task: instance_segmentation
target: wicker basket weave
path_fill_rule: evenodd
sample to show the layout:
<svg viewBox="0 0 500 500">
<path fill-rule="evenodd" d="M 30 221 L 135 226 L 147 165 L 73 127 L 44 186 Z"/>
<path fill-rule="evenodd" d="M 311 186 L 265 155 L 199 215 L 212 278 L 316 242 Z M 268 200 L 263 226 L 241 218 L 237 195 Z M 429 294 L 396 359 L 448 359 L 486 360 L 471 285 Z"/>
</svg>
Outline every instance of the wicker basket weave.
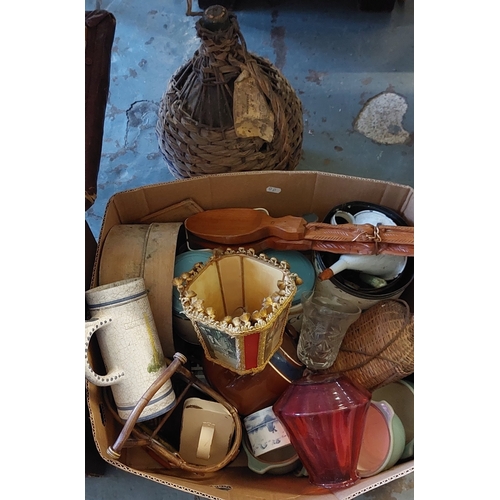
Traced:
<svg viewBox="0 0 500 500">
<path fill-rule="evenodd" d="M 405 301 L 401 300 L 388 300 L 379 303 L 364 311 L 358 320 L 350 326 L 345 336 L 338 355 L 333 366 L 327 371 L 332 372 L 341 372 L 364 387 L 371 391 L 401 379 L 414 372 L 414 317 Z"/>
<path fill-rule="evenodd" d="M 302 148 L 303 132 L 302 104 L 288 81 L 269 61 L 248 52 L 235 16 L 230 14 L 230 28 L 223 35 L 208 30 L 198 21 L 196 25 L 197 35 L 203 42 L 192 58 L 173 75 L 160 103 L 159 114 L 156 130 L 160 149 L 170 171 L 177 178 L 186 178 L 210 174 L 265 170 L 294 170 L 299 162 Z M 254 79 L 274 115 L 274 133 L 271 143 L 259 137 L 237 137 L 232 120 L 232 93 L 235 80 L 245 68 Z M 210 117 L 211 113 L 200 109 L 209 106 L 208 91 L 215 92 L 213 81 L 218 84 L 216 88 L 219 98 L 231 119 L 230 125 L 218 123 L 202 123 L 200 116 Z M 201 95 L 194 105 L 192 97 L 196 92 Z M 218 115 L 220 109 L 211 114 Z M 202 96 L 207 91 L 207 98 Z"/>
</svg>

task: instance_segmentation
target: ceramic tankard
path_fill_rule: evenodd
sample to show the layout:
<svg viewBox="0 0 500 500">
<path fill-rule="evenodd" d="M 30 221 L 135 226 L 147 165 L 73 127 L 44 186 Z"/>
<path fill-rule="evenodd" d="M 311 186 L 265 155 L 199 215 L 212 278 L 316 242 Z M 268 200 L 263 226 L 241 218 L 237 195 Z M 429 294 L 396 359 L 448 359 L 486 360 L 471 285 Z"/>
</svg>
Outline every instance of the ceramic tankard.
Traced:
<svg viewBox="0 0 500 500">
<path fill-rule="evenodd" d="M 86 291 L 86 301 L 92 317 L 85 323 L 85 376 L 88 381 L 98 386 L 110 386 L 120 419 L 126 420 L 142 396 L 155 381 L 166 364 L 151 310 L 143 278 L 132 278 L 100 286 Z M 175 405 L 175 396 L 170 378 L 156 393 L 139 417 L 138 422 L 154 418 L 165 413 Z M 90 364 L 88 357 L 88 349 L 91 338 L 95 333 L 107 373 L 103 375 L 96 373 Z"/>
</svg>

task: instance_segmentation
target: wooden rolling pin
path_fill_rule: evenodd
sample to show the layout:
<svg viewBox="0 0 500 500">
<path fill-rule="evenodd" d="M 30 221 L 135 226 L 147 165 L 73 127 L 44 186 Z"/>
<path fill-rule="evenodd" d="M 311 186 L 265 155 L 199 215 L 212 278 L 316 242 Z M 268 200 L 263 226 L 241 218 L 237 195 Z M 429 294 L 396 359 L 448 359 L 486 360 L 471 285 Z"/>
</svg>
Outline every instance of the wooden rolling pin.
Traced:
<svg viewBox="0 0 500 500">
<path fill-rule="evenodd" d="M 185 221 L 186 230 L 202 241 L 233 247 L 242 246 L 257 246 L 283 250 L 312 250 L 343 254 L 374 255 L 382 254 L 412 256 L 414 252 L 414 228 L 409 226 L 374 226 L 370 224 L 357 225 L 353 224 L 332 225 L 327 223 L 308 223 L 302 217 L 290 216 L 274 218 L 261 211 L 248 208 L 228 208 L 204 211 L 189 217 Z"/>
</svg>

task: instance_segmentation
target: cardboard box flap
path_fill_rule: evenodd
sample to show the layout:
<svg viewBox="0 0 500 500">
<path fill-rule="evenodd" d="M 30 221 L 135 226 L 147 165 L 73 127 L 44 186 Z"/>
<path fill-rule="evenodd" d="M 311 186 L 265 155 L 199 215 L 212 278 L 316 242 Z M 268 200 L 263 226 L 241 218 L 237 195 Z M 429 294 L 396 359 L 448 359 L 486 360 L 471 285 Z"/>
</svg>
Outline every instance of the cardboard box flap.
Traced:
<svg viewBox="0 0 500 500">
<path fill-rule="evenodd" d="M 211 204 L 211 190 L 210 179 L 207 177 L 200 177 L 183 180 L 176 180 L 166 183 L 161 183 L 133 189 L 121 192 L 114 195 L 110 198 L 110 202 L 113 201 L 120 216 L 121 223 L 132 223 L 140 220 L 148 215 L 170 206 L 181 202 L 186 199 L 191 198 L 204 209 Z M 165 196 L 165 186 L 168 185 L 168 197 Z"/>
<path fill-rule="evenodd" d="M 361 479 L 358 483 L 351 487 L 335 491 L 327 490 L 310 483 L 307 477 L 296 478 L 291 473 L 284 476 L 258 475 L 245 467 L 228 467 L 216 473 L 208 474 L 204 477 L 199 477 L 190 479 L 180 476 L 178 471 L 169 471 L 167 476 L 161 472 L 147 471 L 147 477 L 161 484 L 183 491 L 215 500 L 350 500 L 401 477 L 408 475 L 414 471 L 414 461 L 397 465 L 374 477 Z M 114 465 L 128 472 L 144 477 L 145 473 L 120 463 Z M 237 489 L 233 486 L 237 484 Z"/>
<path fill-rule="evenodd" d="M 109 230 L 108 225 L 132 223 L 140 220 L 150 214 L 190 198 L 205 210 L 209 209 L 229 207 L 265 207 L 273 217 L 288 215 L 300 216 L 314 211 L 321 221 L 333 206 L 346 202 L 358 200 L 381 204 L 401 212 L 405 217 L 409 217 L 410 213 L 408 206 L 413 195 L 413 189 L 408 186 L 382 181 L 322 172 L 277 172 L 261 171 L 252 173 L 248 172 L 212 175 L 180 180 L 147 186 L 117 193 L 110 198 L 103 223 L 103 231 Z"/>
</svg>

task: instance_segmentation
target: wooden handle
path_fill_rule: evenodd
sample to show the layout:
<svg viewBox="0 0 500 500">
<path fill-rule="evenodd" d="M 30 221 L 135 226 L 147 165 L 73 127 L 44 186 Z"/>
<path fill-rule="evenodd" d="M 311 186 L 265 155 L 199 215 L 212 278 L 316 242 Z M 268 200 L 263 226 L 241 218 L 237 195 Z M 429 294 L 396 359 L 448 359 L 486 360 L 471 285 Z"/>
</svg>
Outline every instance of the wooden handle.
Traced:
<svg viewBox="0 0 500 500">
<path fill-rule="evenodd" d="M 328 280 L 333 277 L 334 273 L 333 272 L 330 268 L 327 268 L 318 274 L 318 278 L 321 282 L 322 281 Z"/>
<path fill-rule="evenodd" d="M 242 244 L 263 239 L 269 237 L 277 237 L 281 239 L 291 241 L 303 239 L 306 228 L 306 222 L 302 217 L 288 216 L 277 218 L 271 217 L 262 211 L 249 208 L 229 208 L 225 209 L 217 209 L 204 211 L 189 217 L 185 221 L 185 226 L 187 230 L 200 238 L 222 244 Z"/>
<path fill-rule="evenodd" d="M 337 254 L 364 255 L 373 255 L 375 251 L 375 245 L 371 242 L 341 242 L 322 240 L 317 241 L 311 240 L 306 240 L 288 241 L 274 237 L 270 237 L 257 241 L 241 244 L 228 244 L 224 245 L 211 241 L 199 238 L 194 235 L 188 234 L 188 238 L 189 244 L 192 249 L 208 249 L 221 248 L 224 250 L 228 248 L 236 250 L 241 247 L 247 249 L 252 248 L 257 253 L 264 252 L 269 249 L 278 250 L 313 251 L 325 252 Z M 414 255 L 414 249 L 413 245 L 404 245 L 381 243 L 377 247 L 378 254 L 386 254 L 410 257 Z"/>
<path fill-rule="evenodd" d="M 209 210 L 196 214 L 186 219 L 185 224 L 186 230 L 196 238 L 206 242 L 204 248 L 213 248 L 221 246 L 232 247 L 244 246 L 253 248 L 257 253 L 268 248 L 283 250 L 308 250 L 312 249 L 340 254 L 354 254 L 363 255 L 384 254 L 413 256 L 414 228 L 410 226 L 374 226 L 370 224 L 350 224 L 334 225 L 326 223 L 307 223 L 303 218 L 292 216 L 273 218 L 261 211 L 243 208 Z"/>
<path fill-rule="evenodd" d="M 109 446 L 107 450 L 107 455 L 114 459 L 118 459 L 120 456 L 122 448 L 129 437 L 142 412 L 156 392 L 161 388 L 166 381 L 170 379 L 179 366 L 185 363 L 187 359 L 182 353 L 174 353 L 173 360 L 163 371 L 148 389 L 140 399 L 130 414 L 123 428 L 113 446 Z"/>
<path fill-rule="evenodd" d="M 248 243 L 238 244 L 222 244 L 200 238 L 195 235 L 188 233 L 188 241 L 190 249 L 208 249 L 221 248 L 224 250 L 228 248 L 236 250 L 239 248 L 243 248 L 247 249 L 252 248 L 257 253 L 266 252 L 264 251 L 270 249 L 281 250 L 286 250 L 307 251 L 312 249 L 312 241 L 304 240 L 298 240 L 294 241 L 286 240 L 274 237 L 270 237 Z"/>
</svg>

